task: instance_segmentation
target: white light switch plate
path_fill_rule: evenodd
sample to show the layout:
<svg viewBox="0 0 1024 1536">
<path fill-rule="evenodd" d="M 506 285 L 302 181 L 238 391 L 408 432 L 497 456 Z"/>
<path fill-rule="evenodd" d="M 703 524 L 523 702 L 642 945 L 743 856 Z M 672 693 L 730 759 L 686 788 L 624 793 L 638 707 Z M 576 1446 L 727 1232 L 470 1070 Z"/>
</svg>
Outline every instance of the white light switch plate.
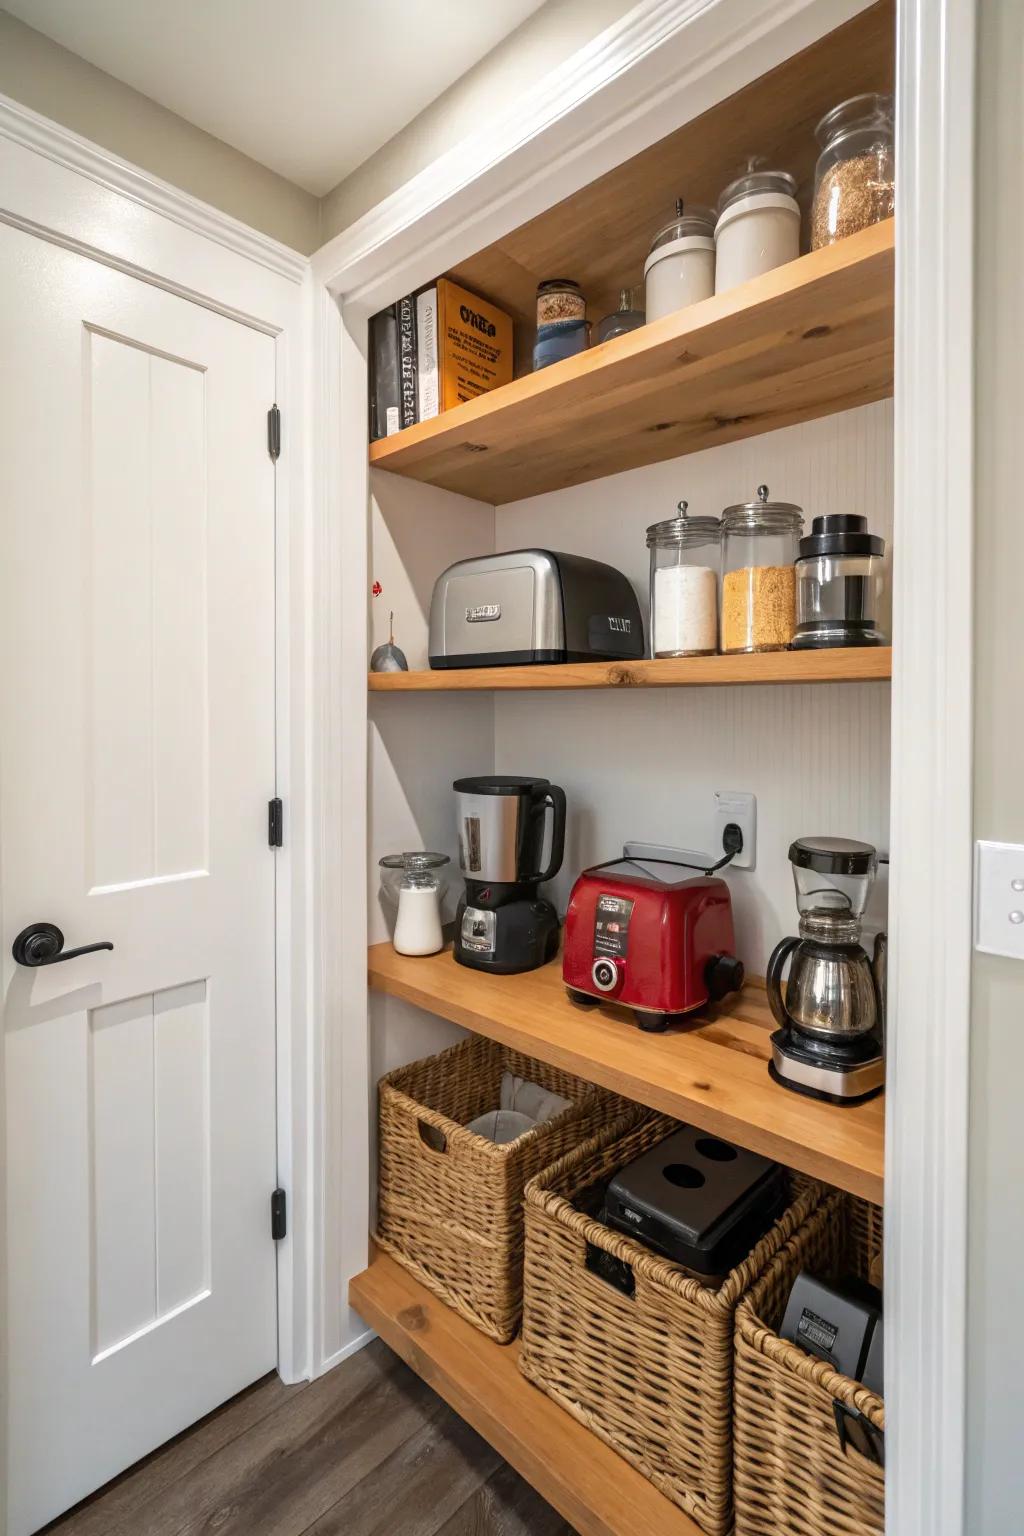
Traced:
<svg viewBox="0 0 1024 1536">
<path fill-rule="evenodd" d="M 1024 960 L 1024 845 L 979 840 L 975 847 L 975 947 L 982 952 Z"/>
</svg>

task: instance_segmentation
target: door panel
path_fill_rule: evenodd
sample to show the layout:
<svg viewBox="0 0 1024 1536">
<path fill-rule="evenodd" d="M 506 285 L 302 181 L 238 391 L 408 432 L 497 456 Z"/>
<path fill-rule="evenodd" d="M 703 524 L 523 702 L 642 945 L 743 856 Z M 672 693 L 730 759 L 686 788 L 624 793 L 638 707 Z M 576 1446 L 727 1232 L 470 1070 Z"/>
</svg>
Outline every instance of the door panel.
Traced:
<svg viewBox="0 0 1024 1536">
<path fill-rule="evenodd" d="M 274 856 L 266 840 L 266 802 L 274 791 L 274 468 L 266 452 L 265 413 L 275 394 L 272 338 L 24 233 L 0 226 L 0 462 L 4 467 L 0 580 L 0 876 L 6 1079 L 9 1415 L 8 1536 L 24 1536 L 272 1367 L 276 1357 L 276 1270 L 267 1203 L 275 1179 Z M 35 971 L 15 966 L 9 949 L 23 926 L 55 921 L 69 946 L 107 939 L 115 948 Z"/>
</svg>

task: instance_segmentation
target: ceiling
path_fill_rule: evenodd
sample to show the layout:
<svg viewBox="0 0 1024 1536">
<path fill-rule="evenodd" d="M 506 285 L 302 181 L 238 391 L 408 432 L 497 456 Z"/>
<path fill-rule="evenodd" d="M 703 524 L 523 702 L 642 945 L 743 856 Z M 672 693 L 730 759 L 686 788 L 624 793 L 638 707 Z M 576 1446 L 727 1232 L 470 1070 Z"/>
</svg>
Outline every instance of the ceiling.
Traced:
<svg viewBox="0 0 1024 1536">
<path fill-rule="evenodd" d="M 283 0 L 180 0 L 172 6 L 160 0 L 2 0 L 10 13 L 101 69 L 314 194 L 322 196 L 384 144 L 541 5 L 544 0 Z"/>
</svg>

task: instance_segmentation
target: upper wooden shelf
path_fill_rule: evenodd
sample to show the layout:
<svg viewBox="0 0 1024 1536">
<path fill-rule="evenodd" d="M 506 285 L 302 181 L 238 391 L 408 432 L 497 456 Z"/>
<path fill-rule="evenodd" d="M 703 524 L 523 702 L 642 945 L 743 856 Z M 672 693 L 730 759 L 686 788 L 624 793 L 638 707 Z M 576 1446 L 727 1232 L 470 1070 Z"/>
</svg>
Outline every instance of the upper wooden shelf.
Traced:
<svg viewBox="0 0 1024 1536">
<path fill-rule="evenodd" d="M 525 1378 L 518 1368 L 519 1344 L 499 1346 L 444 1304 L 387 1255 L 373 1248 L 369 1268 L 350 1281 L 348 1303 L 420 1377 L 508 1461 L 583 1536 L 702 1536 L 698 1526 L 618 1454 Z"/>
<path fill-rule="evenodd" d="M 775 1028 L 762 985 L 750 983 L 738 997 L 695 1015 L 690 1023 L 659 1034 L 640 1032 L 628 1011 L 609 1005 L 582 1011 L 567 1000 L 559 960 L 530 973 L 510 976 L 491 975 L 458 966 L 449 952 L 425 958 L 404 957 L 385 942 L 369 949 L 370 988 L 397 997 L 669 1115 L 689 1122 L 824 1181 L 881 1205 L 883 1193 L 884 1095 L 859 1106 L 839 1107 L 791 1093 L 772 1082 L 768 1074 L 769 1034 Z"/>
<path fill-rule="evenodd" d="M 894 232 L 891 219 L 764 275 L 508 385 L 371 445 L 370 465 L 499 505 L 854 407 L 890 395 L 893 387 Z"/>
<path fill-rule="evenodd" d="M 569 663 L 556 665 L 514 666 L 367 674 L 371 692 L 503 691 L 636 688 L 839 682 L 889 680 L 892 670 L 892 651 L 888 646 L 844 649 L 770 652 L 766 653 L 617 662 Z"/>
</svg>

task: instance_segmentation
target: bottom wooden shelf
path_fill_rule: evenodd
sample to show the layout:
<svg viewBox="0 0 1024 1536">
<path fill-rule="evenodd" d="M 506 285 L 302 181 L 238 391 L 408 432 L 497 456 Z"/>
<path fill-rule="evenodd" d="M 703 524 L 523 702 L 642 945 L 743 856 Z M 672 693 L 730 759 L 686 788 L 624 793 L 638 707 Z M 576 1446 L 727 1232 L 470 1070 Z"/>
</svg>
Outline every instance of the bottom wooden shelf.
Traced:
<svg viewBox="0 0 1024 1536">
<path fill-rule="evenodd" d="M 349 1304 L 417 1374 L 508 1461 L 583 1536 L 701 1536 L 698 1526 L 606 1445 L 532 1385 L 518 1371 L 518 1343 L 500 1347 L 433 1296 L 390 1257 L 371 1246 L 371 1266 L 350 1281 Z"/>
</svg>

